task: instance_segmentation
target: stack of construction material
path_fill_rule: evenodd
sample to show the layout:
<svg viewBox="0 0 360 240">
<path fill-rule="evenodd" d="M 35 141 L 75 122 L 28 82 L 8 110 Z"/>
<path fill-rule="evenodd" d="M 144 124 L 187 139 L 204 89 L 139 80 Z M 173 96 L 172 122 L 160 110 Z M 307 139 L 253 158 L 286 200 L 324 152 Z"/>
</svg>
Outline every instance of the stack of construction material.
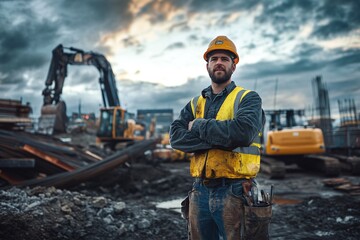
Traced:
<svg viewBox="0 0 360 240">
<path fill-rule="evenodd" d="M 27 128 L 32 127 L 32 120 L 29 116 L 32 111 L 32 108 L 31 108 L 29 103 L 25 104 L 25 105 L 21 103 L 23 102 L 19 100 L 5 99 L 0 99 L 0 128 L 3 129 L 23 129 Z"/>
<path fill-rule="evenodd" d="M 76 185 L 89 179 L 98 176 L 140 156 L 146 151 L 154 148 L 158 141 L 157 139 L 145 140 L 136 142 L 132 145 L 120 151 L 115 152 L 109 155 L 105 153 L 99 154 L 100 151 L 93 151 L 92 147 L 87 148 L 63 142 L 61 140 L 51 136 L 31 133 L 24 131 L 14 131 L 0 130 L 0 188 L 10 185 L 23 186 L 67 186 Z"/>
<path fill-rule="evenodd" d="M 62 142 L 62 141 L 54 137 L 39 134 L 35 134 L 23 131 L 14 131 L 0 130 L 0 178 L 13 185 L 15 185 L 23 181 L 36 178 L 37 179 L 55 174 L 74 170 L 80 167 L 102 160 L 102 157 L 87 150 L 71 144 Z"/>
</svg>

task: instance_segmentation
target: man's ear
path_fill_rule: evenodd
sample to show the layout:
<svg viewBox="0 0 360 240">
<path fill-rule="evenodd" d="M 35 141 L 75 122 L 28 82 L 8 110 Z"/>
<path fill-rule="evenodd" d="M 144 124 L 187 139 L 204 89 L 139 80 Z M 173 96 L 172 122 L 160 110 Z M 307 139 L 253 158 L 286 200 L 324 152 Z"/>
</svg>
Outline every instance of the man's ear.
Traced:
<svg viewBox="0 0 360 240">
<path fill-rule="evenodd" d="M 233 73 L 236 69 L 236 64 L 234 62 L 232 65 L 232 71 Z"/>
</svg>

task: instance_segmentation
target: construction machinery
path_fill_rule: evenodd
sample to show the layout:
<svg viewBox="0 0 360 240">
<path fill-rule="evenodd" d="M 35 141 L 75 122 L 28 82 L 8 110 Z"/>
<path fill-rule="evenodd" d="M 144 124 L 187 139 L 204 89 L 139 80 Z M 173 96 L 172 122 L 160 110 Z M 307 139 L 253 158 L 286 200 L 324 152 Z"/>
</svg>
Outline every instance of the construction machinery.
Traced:
<svg viewBox="0 0 360 240">
<path fill-rule="evenodd" d="M 267 110 L 265 112 L 269 121 L 266 123 L 263 136 L 264 144 L 261 169 L 268 173 L 274 178 L 283 178 L 285 175 L 287 165 L 296 164 L 302 167 L 322 171 L 328 176 L 335 176 L 339 175 L 341 167 L 339 161 L 335 158 L 327 156 L 324 154 L 326 150 L 322 130 L 318 128 L 308 126 L 305 117 L 304 110 L 285 109 L 281 110 Z"/>
<path fill-rule="evenodd" d="M 190 158 L 194 155 L 191 153 L 186 153 L 182 151 L 175 149 L 173 149 L 170 145 L 170 138 L 169 133 L 166 133 L 162 134 L 160 143 L 156 145 L 156 147 L 152 152 L 152 157 L 151 155 L 152 160 L 157 161 L 168 161 L 172 162 L 183 161 L 190 161 Z"/>
<path fill-rule="evenodd" d="M 41 116 L 39 120 L 39 132 L 49 134 L 66 132 L 66 125 L 67 119 L 65 102 L 61 100 L 61 96 L 65 79 L 67 75 L 67 69 L 68 65 L 91 65 L 96 67 L 100 74 L 99 81 L 103 102 L 103 106 L 100 110 L 100 121 L 97 133 L 97 142 L 103 143 L 107 146 L 114 148 L 117 143 L 132 142 L 136 140 L 144 139 L 144 136 L 137 136 L 133 133 L 141 132 L 143 126 L 136 124 L 135 120 L 131 119 L 128 112 L 121 106 L 116 85 L 116 80 L 110 64 L 105 57 L 101 54 L 93 52 L 88 52 L 72 47 L 68 48 L 64 47 L 60 43 L 52 52 L 52 58 L 48 74 L 45 83 L 45 88 L 42 92 L 43 97 L 43 105 L 41 109 Z M 64 51 L 66 48 L 67 52 Z"/>
</svg>

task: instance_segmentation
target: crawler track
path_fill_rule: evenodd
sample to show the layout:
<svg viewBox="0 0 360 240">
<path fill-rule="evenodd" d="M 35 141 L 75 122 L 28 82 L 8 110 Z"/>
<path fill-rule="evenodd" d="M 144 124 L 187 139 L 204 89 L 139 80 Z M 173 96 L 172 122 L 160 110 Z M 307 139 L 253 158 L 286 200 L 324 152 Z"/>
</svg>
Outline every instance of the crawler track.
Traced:
<svg viewBox="0 0 360 240">
<path fill-rule="evenodd" d="M 270 178 L 277 179 L 285 178 L 286 174 L 286 166 L 288 162 L 295 163 L 302 168 L 309 171 L 315 171 L 319 172 L 324 175 L 330 177 L 335 177 L 340 175 L 342 167 L 342 165 L 338 158 L 332 156 L 320 155 L 304 155 L 302 156 L 296 156 L 284 158 L 269 156 L 262 156 L 261 163 L 261 171 L 266 173 L 270 175 Z M 354 166 L 356 163 L 356 172 L 360 165 L 360 161 L 353 161 Z"/>
<path fill-rule="evenodd" d="M 265 174 L 269 174 L 271 178 L 276 179 L 281 179 L 285 177 L 286 173 L 286 166 L 284 162 L 274 158 L 266 156 L 262 156 L 261 159 L 261 168 L 260 166 L 261 171 L 267 173 Z"/>
</svg>

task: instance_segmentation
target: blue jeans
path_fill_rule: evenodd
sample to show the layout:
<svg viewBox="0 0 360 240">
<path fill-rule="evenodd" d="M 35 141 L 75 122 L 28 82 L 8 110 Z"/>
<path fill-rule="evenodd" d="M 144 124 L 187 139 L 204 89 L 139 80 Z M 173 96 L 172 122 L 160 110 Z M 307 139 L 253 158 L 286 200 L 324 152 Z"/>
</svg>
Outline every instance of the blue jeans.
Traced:
<svg viewBox="0 0 360 240">
<path fill-rule="evenodd" d="M 191 240 L 217 240 L 221 239 L 226 240 L 240 240 L 241 238 L 242 224 L 244 219 L 243 192 L 242 184 L 247 179 L 239 179 L 235 181 L 225 182 L 217 186 L 207 186 L 200 180 L 198 179 L 194 182 L 192 191 L 189 194 L 189 234 Z"/>
</svg>

